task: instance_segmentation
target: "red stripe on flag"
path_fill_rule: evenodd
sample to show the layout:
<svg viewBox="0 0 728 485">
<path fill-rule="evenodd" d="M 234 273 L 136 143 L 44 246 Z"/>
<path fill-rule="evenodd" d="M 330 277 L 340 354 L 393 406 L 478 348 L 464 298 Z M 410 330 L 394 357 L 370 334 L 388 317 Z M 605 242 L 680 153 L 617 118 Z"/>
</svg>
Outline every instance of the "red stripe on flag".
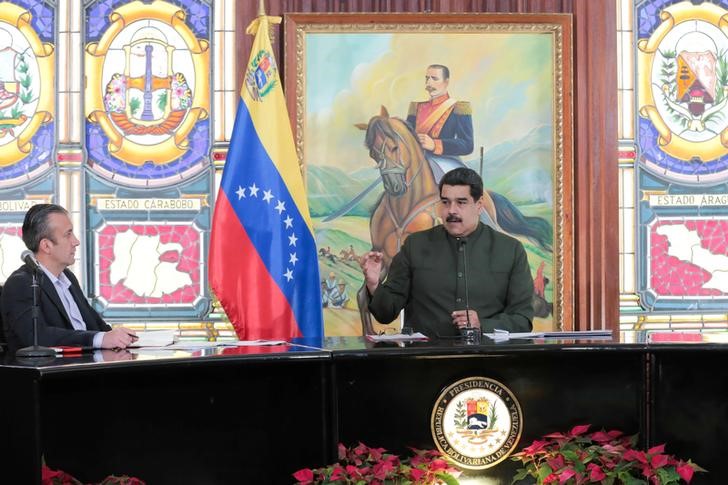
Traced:
<svg viewBox="0 0 728 485">
<path fill-rule="evenodd" d="M 209 270 L 212 288 L 218 289 L 217 295 L 237 333 L 240 340 L 266 339 L 285 339 L 302 336 L 290 306 L 285 296 L 270 275 L 232 207 L 224 191 L 220 189 L 215 208 L 216 225 L 224 229 L 224 234 L 220 231 L 213 231 L 211 239 Z"/>
</svg>

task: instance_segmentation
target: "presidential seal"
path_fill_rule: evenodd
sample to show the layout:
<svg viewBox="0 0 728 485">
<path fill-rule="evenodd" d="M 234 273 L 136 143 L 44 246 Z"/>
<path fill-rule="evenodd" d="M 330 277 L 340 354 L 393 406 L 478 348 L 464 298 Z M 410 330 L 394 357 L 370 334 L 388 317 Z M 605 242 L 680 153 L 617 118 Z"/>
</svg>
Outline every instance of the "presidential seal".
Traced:
<svg viewBox="0 0 728 485">
<path fill-rule="evenodd" d="M 460 380 L 447 387 L 439 396 L 433 408 L 431 419 L 431 430 L 434 441 L 438 449 L 456 463 L 464 468 L 477 470 L 491 467 L 506 459 L 515 448 L 519 441 L 523 426 L 522 412 L 519 404 L 512 392 L 500 382 L 489 378 L 477 376 Z"/>
</svg>

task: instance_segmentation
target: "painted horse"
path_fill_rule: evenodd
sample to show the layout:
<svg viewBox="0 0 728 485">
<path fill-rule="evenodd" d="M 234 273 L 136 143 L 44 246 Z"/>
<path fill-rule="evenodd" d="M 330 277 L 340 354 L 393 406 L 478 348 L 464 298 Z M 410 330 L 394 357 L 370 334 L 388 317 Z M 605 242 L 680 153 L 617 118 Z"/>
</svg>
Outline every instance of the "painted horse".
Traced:
<svg viewBox="0 0 728 485">
<path fill-rule="evenodd" d="M 356 124 L 359 129 L 366 130 L 365 143 L 371 158 L 375 161 L 385 188 L 377 203 L 370 220 L 370 230 L 372 250 L 383 252 L 382 281 L 385 277 L 392 260 L 409 234 L 430 228 L 439 223 L 436 207 L 440 199 L 437 180 L 423 150 L 410 126 L 401 119 L 389 116 L 386 108 L 382 107 L 380 114 L 371 118 L 368 124 Z M 492 191 L 486 191 L 483 196 L 484 214 L 482 219 L 504 232 L 527 237 L 546 250 L 551 248 L 551 225 L 542 218 L 524 216 L 506 197 Z M 368 308 L 366 288 L 363 284 L 357 294 L 364 335 L 374 333 L 374 327 Z"/>
</svg>

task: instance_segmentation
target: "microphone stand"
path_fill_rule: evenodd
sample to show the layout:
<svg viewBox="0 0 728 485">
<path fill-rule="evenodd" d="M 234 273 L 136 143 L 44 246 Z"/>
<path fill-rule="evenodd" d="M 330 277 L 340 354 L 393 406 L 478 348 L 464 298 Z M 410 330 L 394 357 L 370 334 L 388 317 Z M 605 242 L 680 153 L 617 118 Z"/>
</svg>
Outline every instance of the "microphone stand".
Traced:
<svg viewBox="0 0 728 485">
<path fill-rule="evenodd" d="M 15 355 L 20 359 L 55 357 L 56 355 L 55 350 L 51 348 L 38 345 L 38 323 L 39 307 L 38 303 L 39 297 L 38 273 L 39 269 L 37 266 L 32 269 L 32 286 L 33 300 L 32 311 L 33 333 L 33 346 L 23 348 L 18 350 Z"/>
<path fill-rule="evenodd" d="M 460 241 L 461 247 L 463 254 L 463 259 L 464 281 L 465 289 L 466 317 L 467 323 L 465 328 L 461 330 L 461 333 L 464 343 L 470 345 L 476 345 L 480 343 L 480 329 L 478 328 L 472 327 L 469 312 L 470 311 L 469 302 L 468 274 L 466 244 L 466 239 L 462 238 Z"/>
</svg>

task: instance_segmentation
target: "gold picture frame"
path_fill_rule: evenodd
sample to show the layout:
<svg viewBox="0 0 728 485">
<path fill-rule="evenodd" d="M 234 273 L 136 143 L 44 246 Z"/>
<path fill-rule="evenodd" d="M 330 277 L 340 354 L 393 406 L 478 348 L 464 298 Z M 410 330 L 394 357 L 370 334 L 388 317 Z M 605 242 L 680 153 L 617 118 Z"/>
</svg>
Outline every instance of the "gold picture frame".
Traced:
<svg viewBox="0 0 728 485">
<path fill-rule="evenodd" d="M 574 330 L 573 134 L 572 79 L 572 20 L 570 14 L 286 14 L 284 24 L 284 70 L 285 88 L 297 151 L 307 185 L 319 252 L 322 287 L 326 292 L 327 278 L 354 289 L 359 269 L 352 259 L 368 248 L 361 242 L 365 235 L 361 227 L 381 187 L 361 197 L 359 208 L 339 216 L 339 223 L 322 222 L 351 202 L 358 192 L 376 183 L 375 165 L 364 145 L 364 133 L 356 129 L 383 110 L 404 119 L 411 101 L 422 99 L 424 72 L 429 64 L 451 65 L 451 94 L 468 100 L 472 107 L 473 133 L 477 149 L 462 162 L 481 171 L 487 189 L 499 190 L 530 216 L 547 220 L 552 229 L 550 241 L 515 234 L 526 246 L 539 295 L 550 317 L 535 320 L 534 330 Z M 324 309 L 326 335 L 359 335 L 358 329 L 343 314 L 357 311 L 353 296 L 337 308 Z"/>
</svg>

